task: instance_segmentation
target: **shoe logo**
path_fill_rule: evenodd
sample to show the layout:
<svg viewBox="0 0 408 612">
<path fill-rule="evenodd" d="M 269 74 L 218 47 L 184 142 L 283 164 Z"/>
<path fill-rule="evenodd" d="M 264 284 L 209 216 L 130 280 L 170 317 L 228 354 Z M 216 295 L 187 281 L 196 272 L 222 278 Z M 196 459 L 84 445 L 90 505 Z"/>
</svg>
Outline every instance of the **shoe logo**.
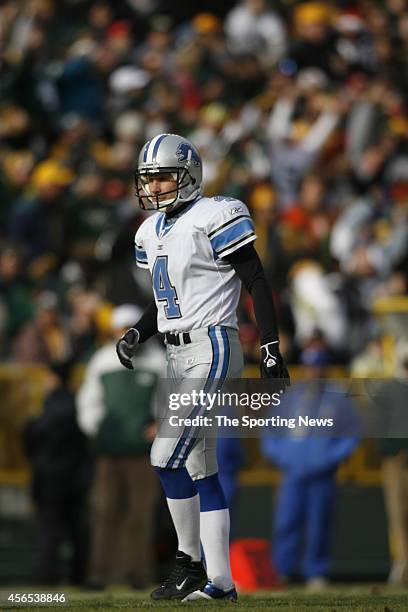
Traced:
<svg viewBox="0 0 408 612">
<path fill-rule="evenodd" d="M 180 585 L 176 584 L 176 589 L 180 591 L 183 587 L 188 579 L 188 577 L 186 577 Z"/>
</svg>

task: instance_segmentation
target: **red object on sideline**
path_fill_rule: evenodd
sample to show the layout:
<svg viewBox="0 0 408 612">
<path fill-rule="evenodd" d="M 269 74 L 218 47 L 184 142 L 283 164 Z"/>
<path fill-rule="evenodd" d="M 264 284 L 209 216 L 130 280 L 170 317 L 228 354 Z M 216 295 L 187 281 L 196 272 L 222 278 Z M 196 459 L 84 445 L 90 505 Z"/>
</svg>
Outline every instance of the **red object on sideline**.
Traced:
<svg viewBox="0 0 408 612">
<path fill-rule="evenodd" d="M 278 589 L 283 588 L 283 584 L 279 580 L 276 571 L 272 565 L 269 542 L 264 539 L 246 538 L 248 539 L 239 539 L 233 542 L 230 547 L 230 557 L 233 580 L 237 588 L 241 591 L 253 591 L 267 589 Z"/>
</svg>

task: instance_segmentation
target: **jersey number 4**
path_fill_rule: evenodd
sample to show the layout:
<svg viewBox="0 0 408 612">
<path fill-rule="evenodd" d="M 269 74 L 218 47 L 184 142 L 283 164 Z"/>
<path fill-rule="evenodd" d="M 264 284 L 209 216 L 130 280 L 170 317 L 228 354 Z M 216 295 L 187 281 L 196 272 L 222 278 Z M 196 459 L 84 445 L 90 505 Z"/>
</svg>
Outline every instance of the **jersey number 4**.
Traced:
<svg viewBox="0 0 408 612">
<path fill-rule="evenodd" d="M 175 287 L 172 285 L 168 275 L 168 260 L 167 256 L 160 256 L 156 258 L 153 268 L 152 275 L 153 287 L 157 302 L 166 302 L 164 309 L 167 320 L 168 319 L 180 318 L 182 316 L 178 301 L 177 293 Z"/>
</svg>

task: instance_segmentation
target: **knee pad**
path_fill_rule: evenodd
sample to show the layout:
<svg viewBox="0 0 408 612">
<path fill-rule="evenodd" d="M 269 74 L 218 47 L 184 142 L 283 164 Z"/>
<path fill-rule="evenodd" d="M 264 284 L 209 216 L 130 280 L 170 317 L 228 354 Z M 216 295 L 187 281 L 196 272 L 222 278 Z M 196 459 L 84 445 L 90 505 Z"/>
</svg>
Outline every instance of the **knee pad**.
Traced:
<svg viewBox="0 0 408 612">
<path fill-rule="evenodd" d="M 208 477 L 194 481 L 194 484 L 200 496 L 200 511 L 203 512 L 225 509 L 228 507 L 226 501 L 225 496 L 218 477 L 218 473 Z"/>
<path fill-rule="evenodd" d="M 179 468 L 175 469 L 156 467 L 154 468 L 160 479 L 164 491 L 167 498 L 176 499 L 184 499 L 192 497 L 197 494 L 197 490 L 186 468 Z"/>
</svg>

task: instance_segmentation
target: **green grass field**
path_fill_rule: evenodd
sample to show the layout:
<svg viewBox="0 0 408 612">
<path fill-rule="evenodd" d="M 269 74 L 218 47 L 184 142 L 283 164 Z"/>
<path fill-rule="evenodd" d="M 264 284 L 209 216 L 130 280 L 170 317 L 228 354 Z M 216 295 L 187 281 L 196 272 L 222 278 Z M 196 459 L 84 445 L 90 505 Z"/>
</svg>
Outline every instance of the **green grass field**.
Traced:
<svg viewBox="0 0 408 612">
<path fill-rule="evenodd" d="M 65 590 L 67 600 L 66 604 L 33 605 L 22 604 L 18 605 L 8 603 L 7 599 L 10 593 L 32 593 L 37 592 L 32 588 L 0 589 L 0 610 L 24 610 L 24 612 L 34 612 L 51 608 L 87 612 L 99 610 L 135 610 L 139 609 L 185 611 L 189 609 L 200 610 L 231 609 L 235 612 L 247 610 L 274 610 L 281 612 L 408 612 L 408 589 L 398 589 L 380 585 L 337 585 L 329 588 L 324 594 L 309 595 L 301 588 L 292 588 L 285 591 L 259 592 L 255 594 L 241 594 L 238 603 L 222 602 L 192 602 L 183 604 L 175 601 L 157 603 L 150 601 L 148 592 L 139 593 L 118 588 L 113 588 L 105 592 L 96 594 L 73 589 Z"/>
</svg>

